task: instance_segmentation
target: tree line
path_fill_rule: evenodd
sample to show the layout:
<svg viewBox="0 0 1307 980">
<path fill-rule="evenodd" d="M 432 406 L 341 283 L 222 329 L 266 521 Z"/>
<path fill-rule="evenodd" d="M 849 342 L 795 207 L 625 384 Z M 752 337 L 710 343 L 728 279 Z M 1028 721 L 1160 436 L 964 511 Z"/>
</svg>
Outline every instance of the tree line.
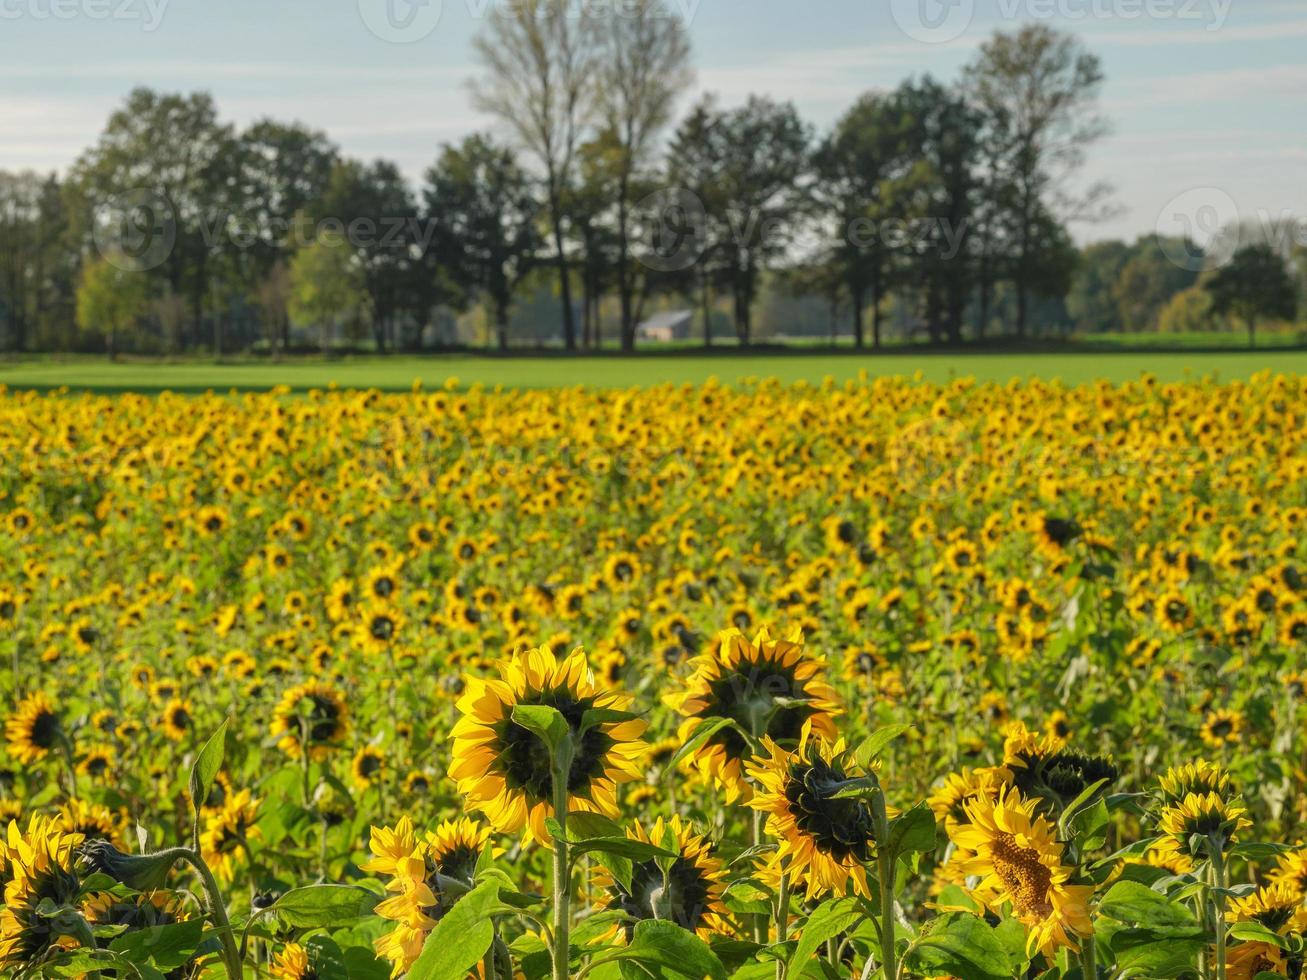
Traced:
<svg viewBox="0 0 1307 980">
<path fill-rule="evenodd" d="M 6 350 L 209 351 L 364 343 L 382 352 L 461 342 L 458 324 L 476 320 L 485 340 L 507 348 L 530 319 L 532 339 L 573 348 L 636 347 L 639 325 L 654 308 L 692 309 L 698 337 L 733 336 L 744 345 L 776 330 L 777 310 L 822 309 L 824 325 L 794 314 L 794 332 L 849 334 L 857 345 L 885 343 L 887 333 L 942 344 L 1040 336 L 1072 329 L 1154 329 L 1165 311 L 1175 323 L 1222 316 L 1292 318 L 1301 292 L 1278 251 L 1236 267 L 1260 277 L 1257 303 L 1167 261 L 1166 243 L 1153 239 L 1076 248 L 1067 227 L 1108 213 L 1111 190 L 1079 179 L 1087 152 L 1108 128 L 1096 105 L 1103 78 L 1100 60 L 1073 37 L 1039 25 L 993 34 L 956 81 L 922 77 L 859 98 L 826 132 L 817 132 L 791 104 L 756 95 L 733 107 L 707 95 L 676 117 L 695 76 L 686 26 L 661 0 L 642 0 L 583 16 L 564 0 L 528 0 L 491 13 L 475 44 L 482 68 L 472 83 L 473 103 L 499 123 L 498 134 L 478 133 L 440 149 L 416 188 L 393 162 L 349 159 L 323 132 L 266 118 L 241 129 L 222 121 L 212 96 L 134 90 L 65 176 L 0 172 L 0 337 Z"/>
</svg>

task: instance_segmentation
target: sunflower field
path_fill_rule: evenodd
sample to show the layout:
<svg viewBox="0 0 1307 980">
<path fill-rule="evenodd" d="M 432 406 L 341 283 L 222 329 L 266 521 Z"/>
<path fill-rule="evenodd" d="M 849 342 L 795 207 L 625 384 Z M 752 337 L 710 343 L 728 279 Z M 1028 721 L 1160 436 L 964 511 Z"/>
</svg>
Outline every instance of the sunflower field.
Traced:
<svg viewBox="0 0 1307 980">
<path fill-rule="evenodd" d="M 0 974 L 13 977 L 334 980 L 727 980 L 1098 978 L 1298 979 L 1307 949 L 1307 377 L 1264 373 L 1247 382 L 930 384 L 902 379 L 521 392 L 465 388 L 141 397 L 0 391 L 0 818 Z"/>
</svg>

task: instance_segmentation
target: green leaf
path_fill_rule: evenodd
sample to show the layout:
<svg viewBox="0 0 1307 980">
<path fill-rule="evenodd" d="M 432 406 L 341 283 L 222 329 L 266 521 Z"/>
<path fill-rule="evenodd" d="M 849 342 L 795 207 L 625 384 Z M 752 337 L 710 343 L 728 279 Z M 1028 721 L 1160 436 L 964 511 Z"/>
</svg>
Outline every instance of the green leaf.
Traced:
<svg viewBox="0 0 1307 980">
<path fill-rule="evenodd" d="M 1201 935 L 1179 936 L 1172 934 L 1175 930 L 1164 931 L 1128 928 L 1118 931 L 1111 936 L 1109 944 L 1115 957 L 1118 970 L 1122 976 L 1140 976 L 1161 980 L 1196 974 L 1197 957 L 1208 945 L 1206 937 Z"/>
<path fill-rule="evenodd" d="M 1197 926 L 1197 921 L 1192 912 L 1185 906 L 1137 882 L 1131 881 L 1118 881 L 1105 894 L 1099 906 L 1099 914 L 1125 923 L 1150 929 L 1163 928 L 1187 928 Z"/>
<path fill-rule="evenodd" d="M 815 909 L 808 918 L 797 943 L 787 962 L 787 970 L 795 976 L 811 962 L 819 948 L 828 940 L 847 930 L 857 923 L 864 916 L 855 899 L 839 898 L 825 901 Z"/>
<path fill-rule="evenodd" d="M 579 727 L 578 734 L 583 734 L 591 729 L 604 724 L 618 723 L 639 718 L 634 713 L 612 709 L 603 709 L 593 708 L 583 712 Z"/>
<path fill-rule="evenodd" d="M 929 977 L 948 975 L 964 980 L 986 980 L 997 977 L 1007 978 L 1013 976 L 1014 968 L 1006 948 L 994 931 L 984 920 L 966 913 L 947 913 L 934 920 L 925 932 L 911 943 L 904 961 L 912 971 Z"/>
<path fill-rule="evenodd" d="M 513 709 L 511 719 L 515 724 L 526 729 L 542 740 L 552 755 L 556 757 L 566 744 L 570 743 L 571 733 L 570 727 L 561 713 L 551 706 L 518 704 Z"/>
<path fill-rule="evenodd" d="M 268 910 L 277 914 L 287 926 L 299 928 L 316 928 L 330 926 L 343 926 L 354 920 L 370 913 L 378 897 L 363 889 L 348 885 L 330 884 L 318 884 L 291 889 L 279 897 Z"/>
<path fill-rule="evenodd" d="M 467 974 L 482 958 L 491 945 L 494 935 L 492 912 L 499 904 L 499 883 L 489 879 L 460 899 L 440 921 L 428 936 L 421 953 L 408 972 L 408 980 L 465 980 Z"/>
<path fill-rule="evenodd" d="M 195 819 L 198 825 L 202 808 L 206 802 L 215 778 L 224 761 L 226 736 L 229 720 L 225 718 L 216 731 L 212 733 L 200 751 L 191 770 L 189 780 L 189 788 Z"/>
<path fill-rule="evenodd" d="M 710 717 L 705 719 L 694 729 L 689 738 L 676 752 L 668 763 L 662 775 L 664 779 L 674 773 L 679 763 L 696 751 L 714 735 L 726 727 L 739 727 L 731 718 Z"/>
<path fill-rule="evenodd" d="M 1288 943 L 1286 939 L 1263 925 L 1255 921 L 1244 921 L 1232 926 L 1229 933 L 1230 937 L 1244 941 L 1253 941 L 1265 943 L 1283 949 L 1288 949 Z"/>
<path fill-rule="evenodd" d="M 113 940 L 109 947 L 111 951 L 138 965 L 148 964 L 165 973 L 183 967 L 193 959 L 201 943 L 204 921 L 201 917 L 177 923 L 146 928 L 125 934 Z"/>
<path fill-rule="evenodd" d="M 879 755 L 889 744 L 913 729 L 911 724 L 895 724 L 878 729 L 860 743 L 854 753 L 854 758 L 857 763 L 864 767 L 873 759 Z"/>
<path fill-rule="evenodd" d="M 829 794 L 829 799 L 869 799 L 882 793 L 878 780 L 873 776 L 868 776 L 847 780 L 843 783 L 838 790 Z"/>
<path fill-rule="evenodd" d="M 924 803 L 918 803 L 891 821 L 889 829 L 889 846 L 892 853 L 896 856 L 905 852 L 922 853 L 934 851 L 936 843 L 936 826 L 933 811 Z"/>
<path fill-rule="evenodd" d="M 695 980 L 725 980 L 727 975 L 724 966 L 708 945 L 692 933 L 664 920 L 645 920 L 637 923 L 630 944 L 612 954 L 614 960 L 634 960 L 655 965 Z"/>
</svg>

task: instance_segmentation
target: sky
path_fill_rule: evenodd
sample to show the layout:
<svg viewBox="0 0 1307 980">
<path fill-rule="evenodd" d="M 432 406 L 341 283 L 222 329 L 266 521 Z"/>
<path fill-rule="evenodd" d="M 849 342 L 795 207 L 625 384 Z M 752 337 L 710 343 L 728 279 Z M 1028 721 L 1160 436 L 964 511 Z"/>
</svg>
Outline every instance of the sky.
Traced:
<svg viewBox="0 0 1307 980">
<path fill-rule="evenodd" d="M 1074 33 L 1102 59 L 1106 77 L 1100 104 L 1112 132 L 1092 149 L 1083 178 L 1112 184 L 1112 216 L 1071 229 L 1079 241 L 1188 229 L 1199 239 L 1229 219 L 1307 218 L 1307 0 L 667 0 L 688 21 L 698 78 L 682 109 L 700 92 L 712 91 L 728 106 L 756 93 L 791 100 L 818 129 L 829 127 L 861 92 L 889 89 L 908 76 L 928 74 L 952 82 L 990 34 L 1035 21 Z M 0 169 L 65 170 L 97 137 L 111 111 L 139 84 L 167 91 L 209 91 L 225 120 L 241 125 L 266 116 L 321 128 L 351 157 L 394 159 L 416 184 L 443 144 L 496 124 L 471 108 L 467 82 L 479 71 L 471 42 L 497 0 L 0 0 Z"/>
</svg>

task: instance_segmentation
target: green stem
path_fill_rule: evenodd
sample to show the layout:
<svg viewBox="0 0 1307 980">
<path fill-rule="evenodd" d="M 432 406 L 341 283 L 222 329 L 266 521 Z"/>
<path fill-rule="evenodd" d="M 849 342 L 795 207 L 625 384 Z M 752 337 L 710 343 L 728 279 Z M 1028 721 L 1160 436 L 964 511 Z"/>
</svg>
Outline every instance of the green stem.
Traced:
<svg viewBox="0 0 1307 980">
<path fill-rule="evenodd" d="M 1227 885 L 1227 871 L 1222 852 L 1224 841 L 1211 840 L 1211 861 L 1215 880 L 1212 895 L 1214 918 L 1216 980 L 1226 980 L 1226 926 L 1224 917 L 1225 907 L 1225 897 L 1223 892 Z"/>
<path fill-rule="evenodd" d="M 787 866 L 782 865 L 780 873 L 780 881 L 776 912 L 777 944 L 784 944 L 788 937 L 788 929 L 790 898 L 790 883 Z M 785 960 L 778 959 L 776 963 L 776 980 L 785 980 L 787 970 Z"/>
<path fill-rule="evenodd" d="M 569 846 L 566 840 L 568 804 L 567 784 L 570 766 L 565 771 L 555 764 L 552 778 L 555 818 L 562 833 L 553 840 L 553 913 L 552 980 L 568 980 L 570 968 L 570 875 Z"/>
<path fill-rule="evenodd" d="M 230 980 L 242 980 L 242 960 L 236 943 L 235 934 L 230 922 L 220 888 L 207 864 L 197 851 L 184 850 L 178 855 L 193 867 L 199 875 L 205 892 L 211 918 L 218 934 L 225 967 Z"/>
<path fill-rule="evenodd" d="M 887 847 L 882 846 L 878 850 L 879 887 L 881 907 L 881 934 L 882 956 L 885 980 L 897 980 L 897 969 L 895 943 L 894 900 L 893 888 L 894 882 L 894 858 Z"/>
<path fill-rule="evenodd" d="M 1092 934 L 1083 941 L 1080 953 L 1082 980 L 1096 980 L 1097 976 L 1095 938 Z"/>
</svg>

